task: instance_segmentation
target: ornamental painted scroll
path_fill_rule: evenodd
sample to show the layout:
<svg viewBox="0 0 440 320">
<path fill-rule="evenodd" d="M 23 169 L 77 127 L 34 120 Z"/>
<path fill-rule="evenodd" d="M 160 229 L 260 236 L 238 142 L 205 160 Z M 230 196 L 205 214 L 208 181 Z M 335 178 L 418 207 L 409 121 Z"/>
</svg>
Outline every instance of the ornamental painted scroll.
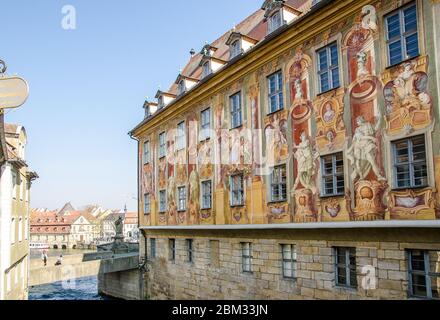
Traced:
<svg viewBox="0 0 440 320">
<path fill-rule="evenodd" d="M 341 88 L 328 94 L 325 94 L 319 97 L 314 103 L 314 109 L 317 128 L 316 139 L 317 147 L 320 153 L 342 148 L 345 141 L 345 125 L 343 120 L 344 106 L 343 101 L 345 88 Z"/>
<path fill-rule="evenodd" d="M 354 221 L 366 221 L 381 220 L 385 219 L 385 214 L 386 208 L 383 202 L 384 193 L 387 187 L 386 183 L 376 181 L 372 181 L 360 180 L 355 184 L 356 204 L 355 208 L 352 215 Z"/>
<path fill-rule="evenodd" d="M 435 204 L 435 200 L 433 197 L 433 189 L 424 189 L 419 191 L 409 190 L 398 192 L 390 192 L 389 196 L 390 210 L 390 216 L 392 220 L 436 220 Z"/>
<path fill-rule="evenodd" d="M 409 134 L 413 132 L 428 127 L 432 122 L 432 99 L 428 92 L 428 77 L 427 73 L 428 65 L 428 59 L 425 55 L 410 62 L 406 62 L 398 67 L 388 70 L 383 75 L 383 80 L 386 84 L 384 88 L 384 95 L 386 104 L 387 122 L 387 128 L 389 135 Z"/>
</svg>

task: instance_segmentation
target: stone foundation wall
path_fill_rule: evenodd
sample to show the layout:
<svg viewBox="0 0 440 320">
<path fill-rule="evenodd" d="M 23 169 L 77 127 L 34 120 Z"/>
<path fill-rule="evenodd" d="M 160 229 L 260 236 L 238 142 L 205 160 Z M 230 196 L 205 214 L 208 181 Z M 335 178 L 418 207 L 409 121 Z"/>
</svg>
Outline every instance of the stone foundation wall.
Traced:
<svg viewBox="0 0 440 320">
<path fill-rule="evenodd" d="M 155 232 L 147 234 L 148 238 L 156 238 L 156 258 L 150 260 L 146 286 L 148 299 L 181 299 L 185 300 L 208 299 L 268 300 L 273 299 L 408 299 L 408 272 L 407 249 L 440 250 L 440 233 L 436 230 L 403 230 L 345 230 L 301 231 L 285 230 L 234 232 L 226 233 L 214 232 Z M 334 247 L 356 247 L 357 289 L 336 287 Z M 281 244 L 294 244 L 297 252 L 296 279 L 283 279 Z M 241 242 L 252 242 L 252 273 L 242 273 Z M 187 262 L 186 239 L 193 239 L 194 259 L 192 263 Z M 169 238 L 176 238 L 176 262 L 170 261 Z M 211 256 L 211 240 L 219 240 L 219 255 Z M 377 283 L 371 283 L 371 279 Z"/>
<path fill-rule="evenodd" d="M 98 290 L 100 294 L 101 294 L 119 299 L 130 300 L 140 300 L 140 281 L 139 270 L 130 270 L 128 271 L 124 271 L 112 273 L 100 274 L 98 277 Z"/>
</svg>

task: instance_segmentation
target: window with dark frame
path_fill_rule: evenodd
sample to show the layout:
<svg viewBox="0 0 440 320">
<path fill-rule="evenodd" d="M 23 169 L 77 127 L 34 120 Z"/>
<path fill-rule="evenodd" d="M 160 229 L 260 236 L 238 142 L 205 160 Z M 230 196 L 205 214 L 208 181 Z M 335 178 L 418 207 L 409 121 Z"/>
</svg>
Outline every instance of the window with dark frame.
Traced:
<svg viewBox="0 0 440 320">
<path fill-rule="evenodd" d="M 187 256 L 187 262 L 189 263 L 193 263 L 194 255 L 193 241 L 192 239 L 188 239 L 186 240 Z"/>
<path fill-rule="evenodd" d="M 176 240 L 174 239 L 169 239 L 169 259 L 171 262 L 175 262 L 176 260 Z"/>
<path fill-rule="evenodd" d="M 296 263 L 297 260 L 296 249 L 295 245 L 289 244 L 283 244 L 281 245 L 282 255 L 282 263 L 283 277 L 287 279 L 295 279 Z"/>
<path fill-rule="evenodd" d="M 166 211 L 166 190 L 160 190 L 159 193 L 159 212 L 161 213 L 165 213 Z"/>
<path fill-rule="evenodd" d="M 146 193 L 145 195 L 144 193 L 144 214 L 147 215 L 151 213 L 151 201 L 150 194 Z"/>
<path fill-rule="evenodd" d="M 241 46 L 241 41 L 242 40 L 238 39 L 231 44 L 230 49 L 231 50 L 230 53 L 231 59 L 241 54 L 242 51 Z"/>
<path fill-rule="evenodd" d="M 150 257 L 151 259 L 155 259 L 156 257 L 156 239 L 154 238 L 150 238 Z"/>
<path fill-rule="evenodd" d="M 356 288 L 357 286 L 356 259 L 356 248 L 346 248 L 338 247 L 334 249 L 335 253 L 335 261 L 336 281 L 336 285 L 341 287 Z"/>
<path fill-rule="evenodd" d="M 287 180 L 286 167 L 287 166 L 284 165 L 280 166 L 274 167 L 271 175 L 271 201 L 274 202 L 282 202 L 287 200 Z"/>
<path fill-rule="evenodd" d="M 239 175 L 234 175 L 230 177 L 231 185 L 230 189 L 231 195 L 230 194 L 231 200 L 231 205 L 232 207 L 237 206 L 243 206 L 244 204 L 244 186 L 243 175 L 241 174 L 237 174 Z"/>
<path fill-rule="evenodd" d="M 143 162 L 144 164 L 148 164 L 150 161 L 150 141 L 146 141 L 145 143 L 144 141 L 143 152 L 144 150 L 143 157 Z"/>
<path fill-rule="evenodd" d="M 166 133 L 164 132 L 159 135 L 159 157 L 160 159 L 165 157 L 166 155 Z"/>
<path fill-rule="evenodd" d="M 243 121 L 242 116 L 241 96 L 241 92 L 235 94 L 230 97 L 231 124 L 231 128 L 233 129 L 242 126 Z"/>
<path fill-rule="evenodd" d="M 273 113 L 284 109 L 283 90 L 283 78 L 282 71 L 278 71 L 268 77 L 268 93 L 269 109 L 269 113 Z"/>
<path fill-rule="evenodd" d="M 411 297 L 420 298 L 440 300 L 440 251 L 411 250 L 407 250 L 408 258 L 409 282 L 409 293 Z"/>
<path fill-rule="evenodd" d="M 203 181 L 202 184 L 202 209 L 204 210 L 213 208 L 212 207 L 212 181 L 210 180 L 208 181 Z"/>
<path fill-rule="evenodd" d="M 389 65 L 392 66 L 400 63 L 406 60 L 416 57 L 420 54 L 418 35 L 418 29 L 417 6 L 415 2 L 414 2 L 389 14 L 385 17 L 387 49 L 388 53 Z"/>
<path fill-rule="evenodd" d="M 271 15 L 269 19 L 268 33 L 271 33 L 280 28 L 283 24 L 283 20 L 281 11 L 277 11 Z"/>
<path fill-rule="evenodd" d="M 182 79 L 178 84 L 178 94 L 180 95 L 186 92 L 186 84 L 185 80 Z"/>
<path fill-rule="evenodd" d="M 202 70 L 202 77 L 205 77 L 211 74 L 212 72 L 211 63 L 210 61 L 206 61 L 203 65 Z"/>
<path fill-rule="evenodd" d="M 419 188 L 428 186 L 428 178 L 427 161 L 425 141 L 425 136 L 423 135 L 397 141 L 392 143 L 394 159 L 394 186 L 396 189 L 415 188 Z"/>
<path fill-rule="evenodd" d="M 211 124 L 211 110 L 209 107 L 201 112 L 201 125 L 200 140 L 203 141 L 208 139 L 212 136 L 210 136 Z"/>
<path fill-rule="evenodd" d="M 320 93 L 323 93 L 339 87 L 340 85 L 338 46 L 336 42 L 335 42 L 317 51 L 318 62 L 318 74 Z"/>
<path fill-rule="evenodd" d="M 241 243 L 242 259 L 242 271 L 245 273 L 251 273 L 252 271 L 252 244 L 247 242 L 245 243 Z"/>
<path fill-rule="evenodd" d="M 344 166 L 343 153 L 338 153 L 321 157 L 322 186 L 322 196 L 326 197 L 329 196 L 337 196 L 344 195 L 345 191 Z"/>
<path fill-rule="evenodd" d="M 180 187 L 179 186 L 177 190 L 178 194 L 178 211 L 186 211 L 187 208 L 186 205 L 187 200 L 186 187 L 184 186 Z"/>
</svg>

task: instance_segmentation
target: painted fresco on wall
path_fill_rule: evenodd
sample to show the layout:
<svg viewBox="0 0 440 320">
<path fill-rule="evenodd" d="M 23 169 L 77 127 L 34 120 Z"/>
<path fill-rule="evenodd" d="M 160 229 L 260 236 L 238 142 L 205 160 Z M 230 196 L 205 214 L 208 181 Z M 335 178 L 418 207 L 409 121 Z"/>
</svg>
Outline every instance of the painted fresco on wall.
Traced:
<svg viewBox="0 0 440 320">
<path fill-rule="evenodd" d="M 386 105 L 387 130 L 390 135 L 396 135 L 401 133 L 405 133 L 409 134 L 415 131 L 428 127 L 432 121 L 432 100 L 428 90 L 428 77 L 427 73 L 428 65 L 428 59 L 425 55 L 412 61 L 407 62 L 399 66 L 384 72 L 383 76 L 383 80 L 385 84 L 384 94 Z"/>
</svg>

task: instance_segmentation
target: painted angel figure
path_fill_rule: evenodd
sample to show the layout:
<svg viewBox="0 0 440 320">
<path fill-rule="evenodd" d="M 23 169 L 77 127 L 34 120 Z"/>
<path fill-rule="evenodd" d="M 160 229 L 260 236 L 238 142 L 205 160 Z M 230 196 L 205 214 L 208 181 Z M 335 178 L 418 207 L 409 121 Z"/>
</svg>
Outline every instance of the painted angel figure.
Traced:
<svg viewBox="0 0 440 320">
<path fill-rule="evenodd" d="M 352 175 L 353 180 L 359 178 L 364 181 L 372 169 L 379 181 L 387 180 L 381 175 L 379 167 L 376 161 L 376 158 L 378 146 L 378 142 L 375 135 L 380 126 L 380 117 L 379 117 L 375 128 L 371 123 L 367 122 L 363 116 L 359 116 L 357 120 L 358 127 L 356 129 L 351 146 L 347 151 L 347 157 L 352 164 L 354 171 Z"/>
<path fill-rule="evenodd" d="M 303 186 L 303 187 L 310 190 L 314 193 L 316 193 L 316 186 L 313 180 L 313 178 L 316 172 L 316 160 L 320 155 L 313 149 L 309 140 L 307 137 L 305 131 L 301 135 L 301 142 L 297 145 L 295 145 L 293 149 L 297 151 L 294 152 L 294 156 L 297 161 L 298 165 L 298 173 L 293 189 L 295 190 L 300 182 Z"/>
</svg>

